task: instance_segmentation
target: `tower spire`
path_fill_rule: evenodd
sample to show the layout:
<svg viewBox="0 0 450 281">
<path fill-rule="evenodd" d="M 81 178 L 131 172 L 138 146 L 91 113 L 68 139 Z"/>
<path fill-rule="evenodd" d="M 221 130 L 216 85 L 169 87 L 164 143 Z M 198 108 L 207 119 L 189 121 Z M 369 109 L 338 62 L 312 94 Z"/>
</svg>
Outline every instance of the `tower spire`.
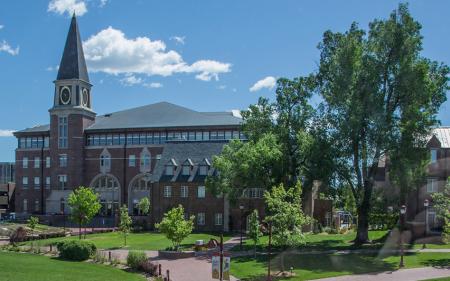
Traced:
<svg viewBox="0 0 450 281">
<path fill-rule="evenodd" d="M 77 79 L 82 80 L 89 83 L 89 79 L 81 41 L 76 16 L 74 11 L 72 18 L 65 45 L 57 76 L 57 80 L 73 79 Z"/>
</svg>

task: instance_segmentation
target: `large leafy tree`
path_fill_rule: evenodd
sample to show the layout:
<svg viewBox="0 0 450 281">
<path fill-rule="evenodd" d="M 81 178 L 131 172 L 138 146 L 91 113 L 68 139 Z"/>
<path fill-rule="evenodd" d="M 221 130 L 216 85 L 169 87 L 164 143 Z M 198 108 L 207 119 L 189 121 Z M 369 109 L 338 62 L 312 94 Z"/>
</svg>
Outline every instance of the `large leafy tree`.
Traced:
<svg viewBox="0 0 450 281">
<path fill-rule="evenodd" d="M 340 178 L 350 186 L 357 204 L 358 214 L 358 227 L 355 243 L 363 243 L 368 241 L 368 217 L 376 173 L 380 159 L 391 156 L 391 166 L 399 183 L 406 187 L 407 183 L 416 180 L 403 173 L 399 166 L 407 164 L 410 171 L 417 170 L 417 160 L 424 156 L 416 149 L 424 146 L 419 140 L 426 139 L 432 127 L 437 124 L 436 113 L 446 98 L 448 67 L 431 61 L 420 56 L 422 38 L 420 34 L 421 25 L 411 17 L 406 5 L 402 4 L 385 20 L 376 20 L 370 23 L 368 35 L 354 23 L 345 33 L 324 32 L 323 41 L 318 45 L 321 52 L 319 72 L 317 76 L 318 88 L 326 109 L 326 118 L 333 144 L 340 149 L 333 155 L 336 171 Z"/>
<path fill-rule="evenodd" d="M 172 209 L 165 213 L 163 218 L 160 223 L 155 224 L 155 227 L 162 233 L 170 240 L 172 241 L 174 249 L 178 250 L 180 243 L 192 232 L 194 225 L 194 221 L 195 217 L 193 216 L 186 220 L 184 216 L 184 208 L 180 205 Z"/>
<path fill-rule="evenodd" d="M 279 174 L 277 170 L 280 166 L 280 160 L 282 156 L 282 150 L 275 135 L 268 133 L 255 140 L 250 140 L 247 142 L 242 142 L 238 140 L 233 140 L 227 145 L 225 145 L 221 154 L 213 158 L 213 165 L 220 173 L 207 178 L 207 187 L 215 194 L 226 194 L 233 203 L 241 196 L 244 189 L 248 187 L 256 187 L 268 189 L 278 181 Z"/>
<path fill-rule="evenodd" d="M 82 226 L 90 222 L 94 216 L 98 213 L 101 208 L 98 196 L 91 188 L 80 186 L 71 193 L 68 198 L 68 204 L 70 207 L 71 213 L 70 215 L 71 219 L 79 225 L 79 239 L 81 239 L 81 230 Z"/>
</svg>

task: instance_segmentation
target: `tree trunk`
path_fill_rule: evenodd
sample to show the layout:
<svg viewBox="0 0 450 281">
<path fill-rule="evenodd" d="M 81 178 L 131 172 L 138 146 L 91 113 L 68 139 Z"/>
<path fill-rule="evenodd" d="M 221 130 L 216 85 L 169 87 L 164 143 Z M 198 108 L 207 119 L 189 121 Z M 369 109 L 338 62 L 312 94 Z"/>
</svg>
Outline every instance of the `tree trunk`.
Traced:
<svg viewBox="0 0 450 281">
<path fill-rule="evenodd" d="M 369 222 L 369 215 L 371 195 L 372 195 L 373 184 L 369 182 L 365 183 L 363 198 L 361 203 L 358 207 L 358 224 L 356 237 L 354 241 L 355 244 L 362 244 L 370 242 L 368 234 Z"/>
<path fill-rule="evenodd" d="M 81 220 L 79 223 L 79 240 L 81 240 L 82 236 L 81 238 L 82 232 L 81 231 L 82 227 L 81 224 Z"/>
</svg>

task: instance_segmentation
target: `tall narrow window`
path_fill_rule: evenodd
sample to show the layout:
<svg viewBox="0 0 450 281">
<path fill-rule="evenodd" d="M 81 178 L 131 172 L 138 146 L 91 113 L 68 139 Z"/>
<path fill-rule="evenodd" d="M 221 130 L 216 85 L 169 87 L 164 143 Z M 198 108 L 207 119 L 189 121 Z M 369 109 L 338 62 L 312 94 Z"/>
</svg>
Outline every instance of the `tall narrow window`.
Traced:
<svg viewBox="0 0 450 281">
<path fill-rule="evenodd" d="M 222 225 L 223 221 L 223 217 L 222 213 L 216 213 L 215 216 L 215 220 L 214 218 L 215 224 L 216 225 Z"/>
<path fill-rule="evenodd" d="M 135 155 L 129 155 L 129 167 L 135 167 L 136 165 L 136 159 Z"/>
<path fill-rule="evenodd" d="M 61 190 L 65 190 L 67 187 L 67 175 L 58 175 L 58 179 L 59 187 Z"/>
<path fill-rule="evenodd" d="M 143 151 L 140 155 L 140 171 L 144 173 L 145 172 L 150 172 L 151 168 L 151 156 L 149 152 L 145 147 Z"/>
<path fill-rule="evenodd" d="M 438 179 L 430 178 L 428 179 L 427 180 L 427 193 L 433 193 L 438 191 L 437 180 Z"/>
<path fill-rule="evenodd" d="M 28 157 L 23 157 L 22 162 L 22 167 L 24 168 L 28 168 Z"/>
<path fill-rule="evenodd" d="M 40 177 L 34 177 L 34 188 L 36 189 L 40 189 Z"/>
<path fill-rule="evenodd" d="M 67 148 L 68 146 L 68 118 L 66 117 L 59 117 L 58 120 L 58 144 L 59 148 Z"/>
<path fill-rule="evenodd" d="M 46 168 L 50 168 L 51 164 L 51 158 L 50 157 L 46 157 Z"/>
<path fill-rule="evenodd" d="M 189 197 L 188 196 L 188 186 L 181 186 L 180 193 L 180 197 L 185 198 Z"/>
<path fill-rule="evenodd" d="M 35 201 L 35 211 L 38 212 L 39 212 L 40 208 L 39 200 L 37 198 Z"/>
<path fill-rule="evenodd" d="M 100 157 L 100 171 L 103 173 L 109 172 L 111 168 L 111 156 L 107 149 L 104 149 L 101 154 Z"/>
<path fill-rule="evenodd" d="M 197 216 L 197 224 L 200 225 L 205 225 L 205 213 L 198 213 Z"/>
<path fill-rule="evenodd" d="M 163 192 L 164 197 L 168 198 L 172 196 L 172 187 L 170 186 L 164 186 L 164 194 Z"/>
<path fill-rule="evenodd" d="M 23 177 L 22 180 L 23 189 L 27 189 L 28 187 L 28 177 Z"/>
<path fill-rule="evenodd" d="M 60 155 L 59 156 L 59 163 L 60 167 L 67 167 L 67 156 L 66 154 L 62 154 Z"/>
<path fill-rule="evenodd" d="M 431 149 L 430 152 L 431 162 L 432 164 L 437 162 L 437 149 Z"/>
<path fill-rule="evenodd" d="M 206 190 L 205 191 L 205 186 L 198 186 L 197 195 L 198 198 L 205 198 L 205 194 Z"/>
<path fill-rule="evenodd" d="M 27 199 L 23 199 L 23 212 L 25 212 L 25 214 L 28 210 L 28 200 Z"/>
<path fill-rule="evenodd" d="M 34 168 L 40 168 L 40 157 L 35 157 L 34 160 Z"/>
<path fill-rule="evenodd" d="M 51 179 L 51 177 L 46 177 L 45 187 L 46 189 L 50 189 Z"/>
</svg>

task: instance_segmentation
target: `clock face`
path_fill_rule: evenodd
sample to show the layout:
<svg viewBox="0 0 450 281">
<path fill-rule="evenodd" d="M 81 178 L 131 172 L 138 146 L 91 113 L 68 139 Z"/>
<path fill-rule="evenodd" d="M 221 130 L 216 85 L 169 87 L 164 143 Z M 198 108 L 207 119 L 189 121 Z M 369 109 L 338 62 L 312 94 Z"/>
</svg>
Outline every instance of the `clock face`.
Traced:
<svg viewBox="0 0 450 281">
<path fill-rule="evenodd" d="M 82 99 L 83 97 L 82 102 L 83 106 L 88 106 L 89 100 L 89 94 L 87 89 L 83 89 L 82 94 Z"/>
<path fill-rule="evenodd" d="M 61 89 L 60 96 L 61 103 L 65 105 L 70 103 L 70 98 L 71 100 L 70 93 L 70 89 L 68 87 L 64 87 Z"/>
</svg>

